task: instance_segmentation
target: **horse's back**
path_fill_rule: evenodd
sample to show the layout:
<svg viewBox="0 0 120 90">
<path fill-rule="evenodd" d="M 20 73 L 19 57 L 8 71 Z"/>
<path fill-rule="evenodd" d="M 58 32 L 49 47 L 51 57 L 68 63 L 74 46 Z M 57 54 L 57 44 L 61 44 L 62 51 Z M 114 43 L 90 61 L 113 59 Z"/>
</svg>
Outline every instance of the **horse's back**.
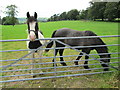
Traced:
<svg viewBox="0 0 120 90">
<path fill-rule="evenodd" d="M 67 28 L 61 28 L 63 29 L 56 30 L 55 35 L 54 33 L 54 37 L 73 37 L 80 36 L 80 32 L 81 33 L 83 32 L 81 31 L 74 30 Z M 78 34 L 79 34 L 79 35 L 78 36 Z M 83 34 L 81 34 L 81 35 L 82 35 Z"/>
<path fill-rule="evenodd" d="M 62 28 L 62 29 L 57 30 L 53 33 L 55 34 L 51 36 L 56 37 L 79 37 L 84 35 L 84 33 L 83 35 L 84 31 L 79 31 L 66 28 Z M 83 45 L 84 43 L 83 44 L 83 39 L 63 39 L 65 40 L 60 40 L 63 42 L 69 45 L 74 46 Z"/>
<path fill-rule="evenodd" d="M 79 31 L 67 28 L 61 28 L 63 29 L 56 30 L 54 33 L 53 37 L 75 37 L 90 36 L 97 36 L 94 32 L 90 31 Z M 74 46 L 83 46 L 98 45 L 102 45 L 105 43 L 99 38 L 81 38 L 79 39 L 70 39 L 60 40 L 63 42 L 69 45 Z"/>
</svg>

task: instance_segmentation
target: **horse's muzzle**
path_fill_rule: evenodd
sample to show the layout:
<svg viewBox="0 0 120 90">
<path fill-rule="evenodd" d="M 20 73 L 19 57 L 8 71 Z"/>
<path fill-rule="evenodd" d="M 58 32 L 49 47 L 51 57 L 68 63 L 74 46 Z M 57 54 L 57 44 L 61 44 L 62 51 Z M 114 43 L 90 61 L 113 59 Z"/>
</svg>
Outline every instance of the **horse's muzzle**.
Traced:
<svg viewBox="0 0 120 90">
<path fill-rule="evenodd" d="M 29 35 L 30 41 L 35 41 L 36 38 L 35 35 Z"/>
</svg>

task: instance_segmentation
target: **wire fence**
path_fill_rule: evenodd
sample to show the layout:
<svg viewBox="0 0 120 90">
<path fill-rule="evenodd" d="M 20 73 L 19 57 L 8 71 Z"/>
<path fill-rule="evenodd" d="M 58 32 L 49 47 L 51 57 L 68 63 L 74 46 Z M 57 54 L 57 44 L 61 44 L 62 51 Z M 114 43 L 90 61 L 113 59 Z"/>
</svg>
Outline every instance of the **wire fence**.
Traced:
<svg viewBox="0 0 120 90">
<path fill-rule="evenodd" d="M 112 35 L 108 36 L 96 36 L 70 37 L 54 38 L 36 39 L 38 40 L 42 40 L 49 41 L 40 47 L 36 49 L 21 49 L 23 48 L 16 50 L 4 50 L 0 51 L 1 54 L 2 52 L 2 58 L 0 61 L 3 64 L 0 66 L 1 72 L 0 70 L 2 80 L 0 82 L 3 83 L 7 82 L 26 81 L 30 80 L 49 79 L 54 78 L 69 77 L 73 76 L 90 75 L 104 73 L 115 72 L 119 70 L 119 66 L 120 62 L 119 59 L 120 59 L 119 55 L 120 53 L 118 50 L 118 46 L 119 48 L 120 44 L 117 42 L 113 44 L 102 45 L 86 46 L 71 46 L 67 44 L 60 41 L 60 40 L 67 39 L 72 39 L 91 38 L 99 38 L 97 37 L 104 38 L 108 38 L 106 39 L 113 38 L 117 38 L 117 40 L 120 36 L 120 35 Z M 108 53 L 99 53 L 99 54 L 94 51 L 92 51 L 89 55 L 75 48 L 81 48 L 100 47 L 104 47 L 106 46 L 110 48 L 108 49 L 116 49 L 112 51 L 112 50 Z M 42 55 L 44 56 L 40 57 L 37 54 L 35 58 L 30 58 L 31 55 L 37 51 L 35 50 L 47 50 L 45 49 L 50 49 L 50 50 L 46 55 L 46 53 Z M 30 41 L 27 39 L 20 39 L 16 40 L 0 40 L 4 45 L 4 43 L 17 42 L 21 42 Z M 55 50 L 57 49 L 64 49 L 66 50 L 65 55 L 60 56 L 56 56 L 55 54 Z M 87 65 L 83 63 L 86 61 L 86 60 L 85 59 L 85 55 L 89 56 L 90 57 L 87 61 L 89 61 L 89 64 L 86 64 L 91 67 L 88 69 L 84 69 L 83 67 Z M 101 63 L 107 64 L 104 62 L 103 61 L 107 59 L 110 59 L 109 67 L 103 67 L 102 68 Z M 67 66 L 63 66 L 59 63 L 64 63 L 62 62 L 64 61 L 59 61 L 59 57 L 60 58 L 63 57 L 65 61 L 64 62 L 67 63 Z M 111 54 L 111 57 L 109 58 L 100 58 L 99 55 L 109 55 L 107 54 Z M 54 44 L 52 48 L 46 48 L 46 45 L 52 42 L 53 42 L 54 42 Z M 67 47 L 56 47 L 56 42 L 57 42 L 66 46 Z M 82 57 L 79 61 L 75 58 L 79 56 L 83 56 Z M 110 68 L 110 71 L 104 71 L 102 70 L 106 68 Z M 78 61 L 79 63 L 79 65 L 75 65 L 74 62 L 75 62 Z M 83 53 L 83 55 L 78 55 L 78 53 Z M 52 59 L 54 59 L 54 62 L 52 62 Z M 57 65 L 57 66 L 55 65 L 56 63 Z M 69 50 L 72 49 L 74 50 Z M 54 63 L 54 67 L 53 65 Z"/>
</svg>

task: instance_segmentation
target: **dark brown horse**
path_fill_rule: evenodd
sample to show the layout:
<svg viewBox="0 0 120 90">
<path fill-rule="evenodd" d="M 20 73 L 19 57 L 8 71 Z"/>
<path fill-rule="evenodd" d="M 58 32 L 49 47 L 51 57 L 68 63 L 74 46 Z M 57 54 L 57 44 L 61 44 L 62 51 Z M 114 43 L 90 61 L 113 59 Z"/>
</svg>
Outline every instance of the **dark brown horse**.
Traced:
<svg viewBox="0 0 120 90">
<path fill-rule="evenodd" d="M 89 38 L 73 39 L 69 39 L 59 40 L 62 42 L 68 45 L 73 46 L 87 46 L 102 45 L 107 45 L 98 37 L 96 38 Z M 53 32 L 52 37 L 52 38 L 59 37 L 74 37 L 89 36 L 97 36 L 96 34 L 91 31 L 79 31 L 66 28 L 62 28 L 64 29 L 60 29 Z M 87 54 L 89 54 L 91 50 L 95 49 L 98 53 L 108 53 L 108 49 L 107 46 L 102 47 L 104 46 L 100 47 L 95 47 L 79 48 L 75 48 L 78 50 L 82 50 L 82 52 L 86 53 L 85 59 L 87 60 L 84 62 L 85 66 L 84 67 L 85 69 L 89 69 L 88 64 L 87 66 L 88 62 L 87 59 L 89 59 L 89 55 Z M 108 65 L 110 61 L 110 59 L 102 59 L 100 60 L 101 64 L 103 67 L 107 67 L 107 68 L 104 68 L 104 71 L 108 71 L 109 70 L 108 68 Z M 55 54 L 56 56 L 59 51 L 60 56 L 62 56 L 63 54 L 64 49 L 55 49 Z M 76 59 L 77 61 L 73 62 L 76 64 L 74 65 L 78 65 L 78 61 L 82 56 L 83 54 L 84 53 L 80 53 L 78 57 Z M 100 55 L 99 54 L 100 58 L 110 58 L 110 54 L 106 54 L 102 55 Z M 66 46 L 60 43 L 56 42 L 56 47 L 64 47 Z M 61 57 L 60 57 L 60 61 L 63 61 L 60 63 L 64 66 L 66 66 L 66 62 L 65 64 L 63 57 Z M 48 44 L 46 48 L 51 48 L 53 44 L 53 42 L 52 42 Z M 46 49 L 46 53 L 47 52 L 50 50 Z M 54 58 L 53 61 L 54 63 Z M 103 62 L 105 63 L 102 63 Z"/>
</svg>

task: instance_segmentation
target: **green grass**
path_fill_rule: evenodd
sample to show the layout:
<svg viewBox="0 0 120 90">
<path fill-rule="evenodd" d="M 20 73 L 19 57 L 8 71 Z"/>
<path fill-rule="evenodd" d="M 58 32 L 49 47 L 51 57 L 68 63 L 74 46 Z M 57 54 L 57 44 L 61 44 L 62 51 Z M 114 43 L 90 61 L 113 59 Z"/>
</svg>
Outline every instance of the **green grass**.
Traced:
<svg viewBox="0 0 120 90">
<path fill-rule="evenodd" d="M 117 82 L 118 84 L 117 74 L 118 76 L 117 72 L 113 73 L 101 74 L 87 76 L 71 77 L 55 79 L 39 80 L 31 81 L 17 82 L 5 83 L 4 82 L 3 87 L 10 88 L 40 88 L 38 87 L 45 88 L 51 88 L 55 87 L 60 88 L 116 88 L 118 87 Z M 98 35 L 100 36 L 109 35 L 118 35 L 118 23 L 110 22 L 105 22 L 81 21 L 56 21 L 58 22 L 53 22 L 39 23 L 39 27 L 40 29 L 43 33 L 45 38 L 50 38 L 54 30 L 56 30 L 62 28 L 70 28 L 76 30 L 84 31 L 85 30 L 90 30 L 94 32 Z M 27 37 L 27 33 L 26 28 L 27 30 L 27 25 L 23 25 L 25 24 L 21 25 L 9 26 L 2 26 L 2 38 L 3 40 L 16 39 L 26 39 Z M 26 46 L 26 42 L 5 42 L 3 43 L 2 44 L 2 50 L 12 50 L 27 49 Z M 4 60 L 13 59 L 17 59 L 23 56 L 29 52 L 26 51 L 23 51 L 19 52 L 8 52 L 2 53 L 2 59 Z M 102 39 L 107 45 L 114 44 L 118 44 L 118 38 L 112 38 L 103 38 Z M 102 71 L 103 70 L 98 70 L 92 71 L 94 70 L 90 71 L 84 71 L 76 72 L 60 73 L 56 75 L 60 75 L 77 74 L 80 73 L 89 73 Z M 30 74 L 30 71 L 20 71 L 18 72 L 13 72 L 3 73 L 3 76 L 8 75 Z M 67 49 L 64 54 L 65 55 L 78 55 L 79 53 L 73 50 Z M 29 66 L 18 66 L 16 67 L 10 67 L 6 70 L 23 69 L 27 69 L 31 67 Z M 71 70 L 83 69 L 83 67 L 75 67 L 73 68 L 67 68 L 57 69 L 58 71 Z M 26 76 L 22 77 L 18 77 L 4 78 L 4 80 L 8 80 L 12 79 L 12 80 L 16 79 L 20 79 L 23 78 L 23 79 L 27 78 L 31 78 L 31 76 Z M 118 52 L 118 47 L 116 46 L 110 46 L 112 47 L 108 47 L 110 53 L 114 52 Z M 23 60 L 21 61 L 20 61 L 16 64 L 28 64 L 32 62 L 29 60 Z M 77 58 L 75 57 L 68 57 L 63 59 L 66 61 L 73 60 L 74 60 Z M 49 56 L 53 56 L 53 52 L 51 49 L 51 51 L 44 55 L 43 57 Z M 95 66 L 90 66 L 90 68 L 95 68 L 102 67 L 99 65 L 93 65 Z M 51 72 L 55 70 L 53 69 L 49 69 L 45 70 L 42 71 L 46 72 Z M 3 65 L 8 65 L 14 61 L 10 61 L 12 62 L 3 62 Z M 49 59 L 44 59 L 43 62 L 50 62 L 53 60 Z M 52 67 L 52 64 L 47 64 L 49 65 L 44 65 L 41 67 Z M 55 74 L 49 74 L 47 75 L 43 75 L 39 77 L 42 77 L 51 76 Z M 97 61 L 91 61 L 90 64 L 96 63 L 100 63 Z M 98 53 L 94 50 L 90 52 L 92 53 L 90 54 L 96 53 Z M 110 55 L 113 57 L 118 57 L 118 55 L 114 54 L 116 55 Z M 74 65 L 74 63 L 66 63 L 69 65 Z M 110 62 L 119 61 L 116 59 L 115 61 L 114 59 Z M 78 64 L 82 64 L 85 62 L 81 62 Z M 99 56 L 93 56 L 96 58 Z M 117 67 L 117 64 L 113 64 L 111 65 L 116 65 Z M 38 73 L 39 71 L 40 70 L 35 71 Z M 59 61 L 58 57 L 56 60 Z M 61 66 L 59 63 L 58 66 Z"/>
<path fill-rule="evenodd" d="M 51 37 L 53 31 L 61 28 L 70 28 L 76 30 L 84 31 L 85 30 L 90 30 L 94 32 L 98 35 L 102 36 L 103 35 L 117 35 L 118 33 L 118 23 L 106 22 L 101 22 L 85 21 L 55 21 L 57 22 L 53 22 L 39 23 L 40 28 L 39 26 L 39 28 L 43 33 L 46 38 Z M 2 37 L 3 41 L 5 39 L 23 39 L 27 38 L 26 29 L 27 29 L 27 25 L 15 25 L 14 27 L 12 26 L 2 26 Z"/>
</svg>

